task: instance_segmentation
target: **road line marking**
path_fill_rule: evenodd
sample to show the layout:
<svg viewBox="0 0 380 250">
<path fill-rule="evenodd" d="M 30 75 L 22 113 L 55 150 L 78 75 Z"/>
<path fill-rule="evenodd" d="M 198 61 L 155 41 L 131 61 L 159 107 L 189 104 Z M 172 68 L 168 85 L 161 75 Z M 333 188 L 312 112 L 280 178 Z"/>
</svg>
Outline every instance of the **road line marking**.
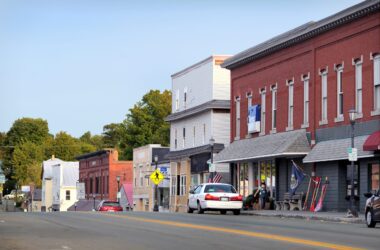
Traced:
<svg viewBox="0 0 380 250">
<path fill-rule="evenodd" d="M 241 230 L 216 227 L 210 226 L 200 225 L 184 223 L 179 222 L 163 221 L 155 219 L 148 219 L 139 217 L 135 217 L 126 215 L 102 214 L 103 215 L 111 217 L 125 218 L 125 219 L 138 221 L 143 222 L 159 224 L 164 225 L 177 227 L 197 229 L 201 230 L 218 232 L 227 233 L 265 239 L 269 240 L 273 240 L 291 243 L 300 245 L 306 245 L 316 247 L 321 247 L 330 249 L 345 250 L 354 250 L 365 249 L 363 248 L 357 248 L 344 245 L 335 244 L 326 242 L 316 241 L 299 238 L 293 237 L 289 237 L 280 235 L 264 233 L 248 231 Z"/>
</svg>

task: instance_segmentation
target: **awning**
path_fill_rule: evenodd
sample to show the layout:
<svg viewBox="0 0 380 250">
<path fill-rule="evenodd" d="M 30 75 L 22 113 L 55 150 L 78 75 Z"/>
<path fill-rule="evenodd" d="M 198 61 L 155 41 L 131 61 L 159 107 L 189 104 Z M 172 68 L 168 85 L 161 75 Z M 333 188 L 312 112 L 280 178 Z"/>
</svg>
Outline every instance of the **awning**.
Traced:
<svg viewBox="0 0 380 250">
<path fill-rule="evenodd" d="M 380 150 L 380 130 L 375 132 L 368 137 L 364 143 L 363 148 L 364 151 L 373 151 Z"/>
<path fill-rule="evenodd" d="M 215 163 L 221 163 L 238 162 L 252 160 L 257 160 L 267 158 L 298 156 L 305 156 L 310 150 L 309 143 L 306 134 L 306 130 L 298 130 L 274 134 L 248 139 L 239 140 L 235 141 L 213 158 Z"/>
<path fill-rule="evenodd" d="M 133 184 L 131 183 L 126 183 L 128 184 L 123 184 L 122 187 L 124 191 L 125 195 L 127 199 L 128 205 L 131 207 L 133 207 Z"/>
<path fill-rule="evenodd" d="M 348 160 L 348 151 L 347 149 L 351 147 L 351 138 L 344 138 L 346 139 L 341 139 L 324 141 L 317 143 L 307 156 L 303 160 L 304 163 L 323 162 L 329 161 L 344 160 Z M 369 136 L 367 135 L 365 136 L 359 136 L 354 138 L 354 145 L 358 150 L 357 154 L 358 158 L 362 158 L 373 157 L 375 153 L 367 151 L 363 151 L 363 145 L 366 140 Z"/>
<path fill-rule="evenodd" d="M 209 153 L 211 152 L 211 146 L 208 144 L 202 146 L 181 150 L 171 151 L 167 154 L 167 158 L 171 160 L 179 160 L 183 158 L 189 158 L 196 155 L 200 154 Z M 224 144 L 219 143 L 215 143 L 213 147 L 213 152 L 216 153 L 220 152 L 223 148 L 224 150 Z"/>
</svg>

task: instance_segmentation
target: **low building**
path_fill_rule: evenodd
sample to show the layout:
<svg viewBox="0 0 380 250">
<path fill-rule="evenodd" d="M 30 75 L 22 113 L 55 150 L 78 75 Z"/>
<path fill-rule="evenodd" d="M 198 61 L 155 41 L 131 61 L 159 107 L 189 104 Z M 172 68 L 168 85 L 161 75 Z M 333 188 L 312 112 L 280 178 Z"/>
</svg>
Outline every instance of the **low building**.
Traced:
<svg viewBox="0 0 380 250">
<path fill-rule="evenodd" d="M 117 201 L 117 194 L 122 184 L 132 183 L 133 173 L 132 167 L 133 163 L 132 161 L 119 161 L 118 156 L 118 151 L 114 149 L 103 149 L 95 152 L 82 155 L 77 157 L 79 161 L 79 182 L 85 183 L 85 193 L 87 199 L 93 199 L 100 200 L 107 199 Z"/>
<path fill-rule="evenodd" d="M 133 193 L 134 211 L 153 211 L 154 203 L 154 184 L 149 178 L 155 169 L 155 156 L 157 156 L 157 167 L 162 171 L 166 178 L 158 185 L 158 204 L 161 208 L 161 211 L 168 209 L 169 205 L 169 174 L 170 169 L 169 162 L 166 156 L 169 152 L 169 148 L 163 147 L 159 144 L 150 144 L 134 149 L 133 154 L 133 172 L 134 178 Z"/>
</svg>

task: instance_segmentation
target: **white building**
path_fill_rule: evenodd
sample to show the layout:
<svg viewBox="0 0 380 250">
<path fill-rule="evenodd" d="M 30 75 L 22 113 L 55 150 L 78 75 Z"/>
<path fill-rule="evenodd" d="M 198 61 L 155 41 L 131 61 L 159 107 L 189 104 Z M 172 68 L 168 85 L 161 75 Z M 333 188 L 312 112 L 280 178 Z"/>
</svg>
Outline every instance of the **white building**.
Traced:
<svg viewBox="0 0 380 250">
<path fill-rule="evenodd" d="M 220 66 L 229 56 L 214 55 L 179 72 L 172 75 L 172 114 L 165 119 L 171 123 L 170 134 L 170 152 L 168 156 L 170 160 L 171 178 L 171 184 L 170 211 L 184 211 L 187 206 L 187 200 L 188 192 L 190 188 L 203 182 L 207 182 L 209 178 L 209 169 L 208 162 L 211 157 L 211 150 L 210 139 L 213 138 L 215 142 L 212 148 L 213 152 L 217 153 L 230 143 L 230 72 Z M 221 164 L 216 167 L 216 171 L 223 176 L 222 182 L 230 182 L 229 169 L 229 165 Z"/>
</svg>

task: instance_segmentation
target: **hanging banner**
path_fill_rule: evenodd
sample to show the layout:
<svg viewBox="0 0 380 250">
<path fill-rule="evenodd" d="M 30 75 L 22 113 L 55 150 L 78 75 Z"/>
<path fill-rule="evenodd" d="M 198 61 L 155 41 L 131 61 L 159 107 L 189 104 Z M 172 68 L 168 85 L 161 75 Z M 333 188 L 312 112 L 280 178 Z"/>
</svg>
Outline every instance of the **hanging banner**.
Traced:
<svg viewBox="0 0 380 250">
<path fill-rule="evenodd" d="M 248 131 L 249 133 L 253 133 L 260 132 L 260 124 L 261 118 L 260 120 L 261 110 L 261 106 L 259 105 L 253 105 L 248 107 L 248 120 L 247 118 L 248 124 Z"/>
</svg>

